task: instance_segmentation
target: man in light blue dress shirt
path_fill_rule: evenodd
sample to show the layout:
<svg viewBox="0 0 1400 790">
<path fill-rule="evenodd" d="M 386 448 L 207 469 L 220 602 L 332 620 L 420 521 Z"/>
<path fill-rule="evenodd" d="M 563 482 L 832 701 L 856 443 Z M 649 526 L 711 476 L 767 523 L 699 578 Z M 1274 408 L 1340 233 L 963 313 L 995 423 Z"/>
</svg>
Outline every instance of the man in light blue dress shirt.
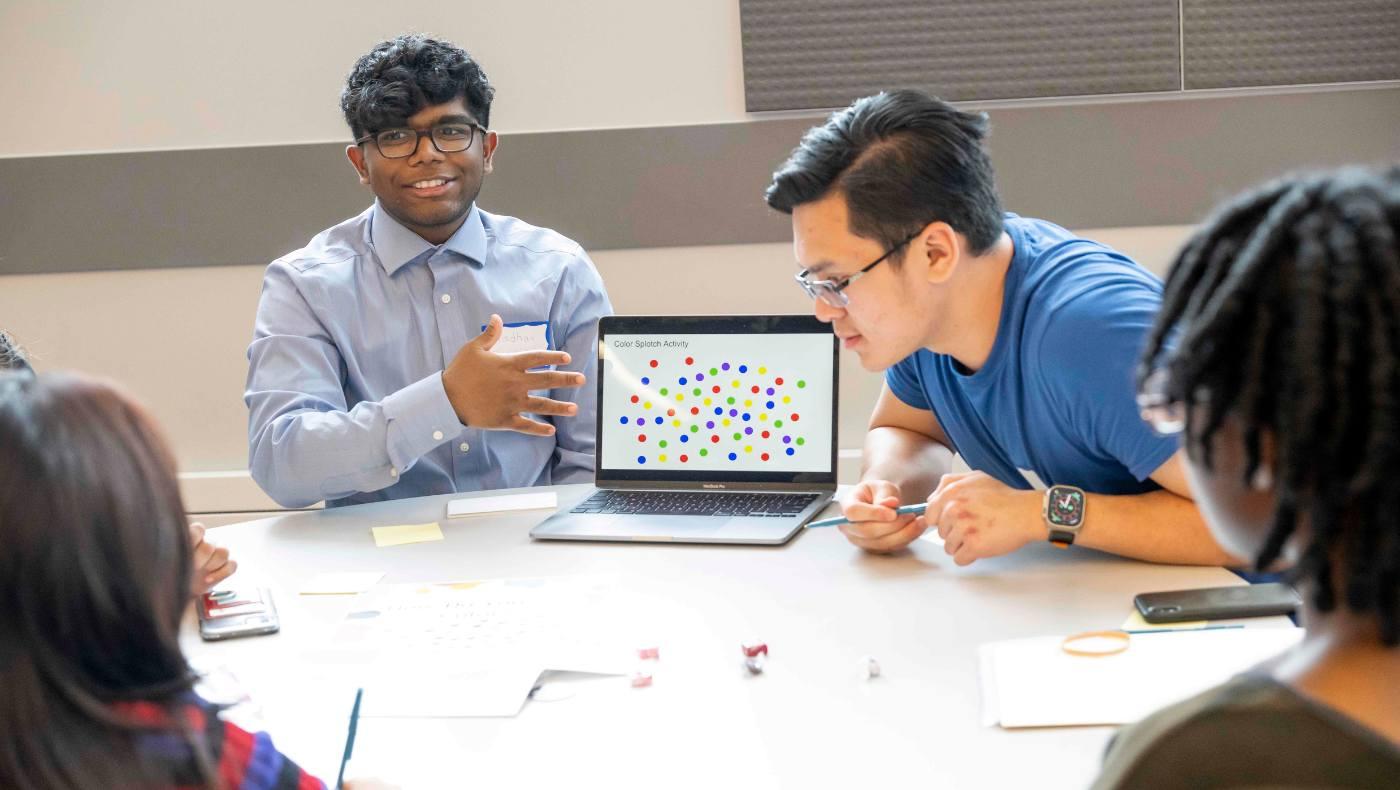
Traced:
<svg viewBox="0 0 1400 790">
<path fill-rule="evenodd" d="M 342 108 L 356 139 L 346 154 L 377 201 L 358 216 L 336 225 L 267 267 L 256 323 L 245 400 L 250 412 L 250 466 L 253 477 L 274 500 L 287 507 L 307 506 L 323 500 L 330 506 L 452 492 L 589 481 L 594 468 L 596 332 L 598 318 L 612 311 L 600 277 L 580 245 L 554 232 L 482 210 L 474 204 L 498 140 L 487 128 L 493 88 L 465 50 L 415 34 L 383 42 L 357 61 L 342 95 Z"/>
</svg>

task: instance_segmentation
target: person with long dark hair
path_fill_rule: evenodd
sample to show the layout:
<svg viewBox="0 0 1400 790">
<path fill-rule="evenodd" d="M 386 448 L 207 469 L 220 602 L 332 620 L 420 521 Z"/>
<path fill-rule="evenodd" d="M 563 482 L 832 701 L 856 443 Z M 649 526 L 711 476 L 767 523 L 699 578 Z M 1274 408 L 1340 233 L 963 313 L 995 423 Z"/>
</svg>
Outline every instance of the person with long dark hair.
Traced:
<svg viewBox="0 0 1400 790">
<path fill-rule="evenodd" d="M 1207 693 L 1156 714 L 1118 734 L 1096 788 L 1212 787 L 1400 788 L 1400 489 L 1393 481 L 1400 455 L 1400 167 L 1384 172 L 1356 169 L 1287 178 L 1245 195 L 1222 208 L 1185 246 L 1166 281 L 1163 308 L 1149 336 L 1138 374 L 1142 415 L 1163 432 L 1183 431 L 1190 480 L 1213 534 L 1229 550 L 1252 559 L 1261 571 L 1283 560 L 1303 594 L 1305 638 L 1296 649 Z"/>
<path fill-rule="evenodd" d="M 0 675 L 0 788 L 175 787 L 236 788 L 316 788 L 324 786 L 277 752 L 266 735 L 248 733 L 219 719 L 217 709 L 193 693 L 195 679 L 178 642 L 180 623 L 190 604 L 194 555 L 171 454 L 145 412 L 109 385 L 64 374 L 35 375 L 0 371 Z"/>
</svg>

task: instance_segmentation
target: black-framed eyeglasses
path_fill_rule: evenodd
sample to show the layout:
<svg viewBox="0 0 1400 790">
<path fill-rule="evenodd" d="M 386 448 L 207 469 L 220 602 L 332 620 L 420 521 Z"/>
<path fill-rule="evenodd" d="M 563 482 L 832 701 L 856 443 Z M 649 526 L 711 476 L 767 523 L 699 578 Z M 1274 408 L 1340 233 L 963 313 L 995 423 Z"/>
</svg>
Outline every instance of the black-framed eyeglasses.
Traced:
<svg viewBox="0 0 1400 790">
<path fill-rule="evenodd" d="M 405 127 L 386 129 L 355 140 L 357 146 L 373 140 L 381 155 L 386 158 L 404 158 L 413 154 L 417 149 L 422 137 L 428 136 L 437 150 L 442 153 L 452 153 L 464 151 L 471 147 L 477 132 L 485 135 L 488 131 L 478 124 L 462 123 L 445 123 L 434 126 L 427 130 L 417 130 Z"/>
<path fill-rule="evenodd" d="M 888 249 L 880 257 L 849 276 L 822 280 L 809 280 L 809 270 L 803 269 L 795 275 L 795 280 L 812 299 L 820 299 L 832 307 L 843 308 L 849 306 L 849 298 L 844 292 L 847 287 L 879 264 L 883 262 L 922 233 L 924 229 L 920 229 Z"/>
</svg>

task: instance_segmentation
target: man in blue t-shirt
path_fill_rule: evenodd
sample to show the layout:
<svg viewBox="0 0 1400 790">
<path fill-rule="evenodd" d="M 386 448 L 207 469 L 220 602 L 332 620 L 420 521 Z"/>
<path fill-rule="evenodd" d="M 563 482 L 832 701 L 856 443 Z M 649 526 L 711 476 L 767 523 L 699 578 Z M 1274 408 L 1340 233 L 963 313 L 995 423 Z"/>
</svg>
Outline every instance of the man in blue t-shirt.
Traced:
<svg viewBox="0 0 1400 790">
<path fill-rule="evenodd" d="M 799 282 L 815 300 L 815 311 L 869 370 L 886 370 L 886 382 L 869 424 L 861 482 L 842 500 L 850 542 L 874 552 L 896 551 L 934 527 L 958 565 L 1006 553 L 1037 540 L 1079 545 L 1151 561 L 1217 565 L 1233 562 L 1209 534 L 1191 498 L 1175 438 L 1158 436 L 1138 418 L 1132 370 L 1161 298 L 1161 282 L 1121 254 L 1050 223 L 1002 213 L 983 142 L 987 120 L 912 90 L 863 98 L 807 133 L 766 192 L 769 205 L 792 216 Z M 898 515 L 894 507 L 927 498 L 924 516 Z M 955 451 L 975 471 L 949 474 Z"/>
</svg>

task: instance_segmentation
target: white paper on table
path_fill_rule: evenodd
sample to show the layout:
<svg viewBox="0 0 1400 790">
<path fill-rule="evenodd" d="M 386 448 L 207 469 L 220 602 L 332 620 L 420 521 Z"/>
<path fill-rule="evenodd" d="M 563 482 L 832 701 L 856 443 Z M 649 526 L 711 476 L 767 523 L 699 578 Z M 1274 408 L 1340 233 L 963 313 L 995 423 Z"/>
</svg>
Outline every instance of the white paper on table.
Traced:
<svg viewBox="0 0 1400 790">
<path fill-rule="evenodd" d="M 429 666 L 411 664 L 392 667 L 379 666 L 366 684 L 360 715 L 366 718 L 414 717 L 511 717 L 518 713 L 542 671 L 540 666 L 503 664 L 481 668 L 448 665 L 444 662 L 435 661 Z"/>
<path fill-rule="evenodd" d="M 557 494 L 553 491 L 533 493 L 475 497 L 452 500 L 448 503 L 447 516 L 451 518 L 488 513 L 537 509 L 556 509 L 558 505 Z"/>
<path fill-rule="evenodd" d="M 300 595 L 341 595 L 356 594 L 370 590 L 386 573 L 378 571 L 366 572 L 331 572 L 318 574 L 303 584 L 299 591 Z"/>
<path fill-rule="evenodd" d="M 1136 721 L 1156 710 L 1200 693 L 1299 643 L 1303 629 L 1243 628 L 1131 635 L 1127 651 L 1113 655 L 1090 657 L 1070 655 L 1062 650 L 1063 637 L 1040 637 L 987 644 L 979 647 L 984 725 L 1000 724 L 1002 728 L 1124 724 Z"/>
</svg>

